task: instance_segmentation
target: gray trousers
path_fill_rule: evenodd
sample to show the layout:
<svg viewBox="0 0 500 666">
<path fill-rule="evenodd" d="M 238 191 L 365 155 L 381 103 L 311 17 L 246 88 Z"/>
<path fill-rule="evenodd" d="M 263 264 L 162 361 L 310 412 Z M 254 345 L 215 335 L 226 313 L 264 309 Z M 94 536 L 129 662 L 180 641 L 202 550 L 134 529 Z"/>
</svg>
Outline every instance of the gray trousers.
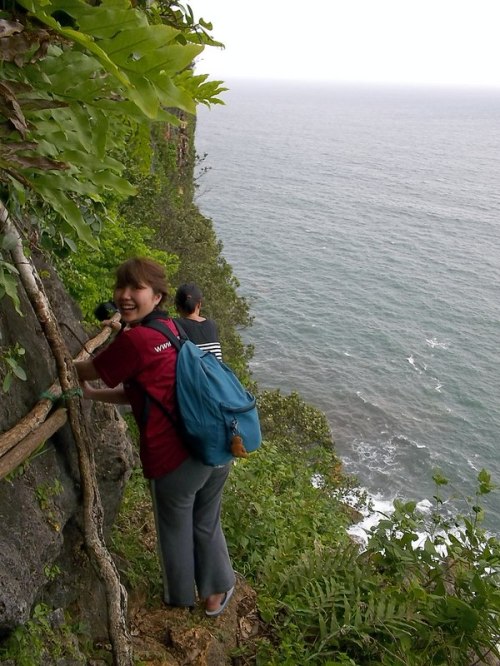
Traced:
<svg viewBox="0 0 500 666">
<path fill-rule="evenodd" d="M 163 576 L 165 603 L 177 606 L 195 606 L 195 584 L 199 597 L 203 599 L 212 594 L 225 592 L 235 584 L 235 576 L 231 564 L 224 535 L 220 523 L 220 511 L 223 488 L 231 467 L 231 463 L 222 467 L 210 467 L 190 457 L 172 472 L 150 482 L 158 541 L 158 548 Z"/>
</svg>

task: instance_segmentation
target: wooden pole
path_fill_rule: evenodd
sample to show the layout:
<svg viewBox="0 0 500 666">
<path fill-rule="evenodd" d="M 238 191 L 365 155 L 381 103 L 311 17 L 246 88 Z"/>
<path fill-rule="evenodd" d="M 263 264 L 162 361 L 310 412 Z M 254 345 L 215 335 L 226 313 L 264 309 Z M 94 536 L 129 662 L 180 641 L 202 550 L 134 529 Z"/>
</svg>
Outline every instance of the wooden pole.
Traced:
<svg viewBox="0 0 500 666">
<path fill-rule="evenodd" d="M 67 422 L 67 410 L 64 408 L 59 408 L 43 423 L 34 431 L 29 434 L 10 451 L 0 458 L 0 479 L 4 478 L 5 476 L 23 462 L 43 443 L 49 438 Z"/>
</svg>

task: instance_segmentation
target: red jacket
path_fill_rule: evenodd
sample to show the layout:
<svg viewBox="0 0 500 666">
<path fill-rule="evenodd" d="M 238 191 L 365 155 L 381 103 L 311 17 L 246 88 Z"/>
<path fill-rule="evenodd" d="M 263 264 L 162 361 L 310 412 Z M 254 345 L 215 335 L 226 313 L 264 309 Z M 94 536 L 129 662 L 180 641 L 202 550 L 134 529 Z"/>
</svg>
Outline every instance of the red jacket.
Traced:
<svg viewBox="0 0 500 666">
<path fill-rule="evenodd" d="M 175 375 L 176 351 L 160 332 L 139 325 L 121 332 L 110 345 L 98 354 L 93 360 L 95 368 L 108 387 L 113 388 L 122 382 L 140 432 L 140 455 L 145 478 L 158 478 L 175 469 L 187 458 L 189 454 L 172 422 L 152 400 L 149 405 L 149 413 L 146 423 L 142 424 L 145 396 L 137 382 L 147 388 L 148 392 L 171 412 L 176 415 L 175 390 Z M 164 323 L 177 335 L 177 331 L 171 319 L 164 319 Z"/>
</svg>

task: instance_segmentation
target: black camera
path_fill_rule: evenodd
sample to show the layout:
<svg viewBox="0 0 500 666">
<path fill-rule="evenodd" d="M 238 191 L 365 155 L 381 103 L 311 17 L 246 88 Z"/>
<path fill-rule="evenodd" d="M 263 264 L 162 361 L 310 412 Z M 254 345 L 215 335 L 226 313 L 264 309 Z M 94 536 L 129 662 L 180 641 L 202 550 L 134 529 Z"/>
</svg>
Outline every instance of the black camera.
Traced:
<svg viewBox="0 0 500 666">
<path fill-rule="evenodd" d="M 107 301 L 98 305 L 94 311 L 94 316 L 100 321 L 111 319 L 113 315 L 117 313 L 118 309 L 115 304 L 115 303 L 111 301 Z"/>
</svg>

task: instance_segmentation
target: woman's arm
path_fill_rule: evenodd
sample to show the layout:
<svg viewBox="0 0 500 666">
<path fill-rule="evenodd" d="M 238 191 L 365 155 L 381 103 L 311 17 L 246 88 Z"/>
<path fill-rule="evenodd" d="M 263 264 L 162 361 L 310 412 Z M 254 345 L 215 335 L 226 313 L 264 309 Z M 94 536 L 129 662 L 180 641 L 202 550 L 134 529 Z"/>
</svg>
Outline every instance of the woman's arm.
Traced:
<svg viewBox="0 0 500 666">
<path fill-rule="evenodd" d="M 100 376 L 97 371 L 91 359 L 87 359 L 89 360 L 75 362 L 75 367 L 80 381 L 90 381 L 100 379 Z"/>
<path fill-rule="evenodd" d="M 113 388 L 94 388 L 86 382 L 98 379 L 101 379 L 91 359 L 88 360 L 76 362 L 75 366 L 82 389 L 84 397 L 95 401 L 104 402 L 115 404 L 130 404 L 126 396 L 122 384 Z"/>
<path fill-rule="evenodd" d="M 114 388 L 94 388 L 85 381 L 84 380 L 81 384 L 83 392 L 83 397 L 96 401 L 115 404 L 129 404 L 129 400 L 127 398 L 122 385 L 120 385 Z"/>
</svg>

